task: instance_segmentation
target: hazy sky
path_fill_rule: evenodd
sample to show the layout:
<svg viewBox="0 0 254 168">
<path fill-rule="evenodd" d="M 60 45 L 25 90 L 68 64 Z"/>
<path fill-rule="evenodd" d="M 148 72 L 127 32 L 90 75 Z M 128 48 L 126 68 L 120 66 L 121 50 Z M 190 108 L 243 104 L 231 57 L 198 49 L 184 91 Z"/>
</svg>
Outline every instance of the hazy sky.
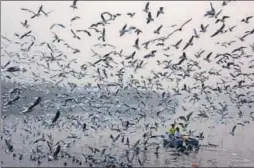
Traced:
<svg viewBox="0 0 254 168">
<path fill-rule="evenodd" d="M 2 35 L 13 41 L 18 41 L 18 38 L 14 36 L 14 33 L 23 34 L 31 29 L 36 37 L 35 45 L 38 45 L 43 42 L 52 42 L 53 36 L 49 28 L 54 23 L 60 23 L 66 26 L 66 28 L 55 27 L 52 31 L 59 35 L 62 38 L 71 46 L 80 49 L 82 53 L 76 54 L 72 54 L 72 52 L 64 47 L 64 45 L 56 44 L 58 48 L 66 53 L 68 59 L 77 59 L 78 66 L 72 63 L 71 68 L 78 70 L 80 66 L 88 61 L 94 62 L 99 59 L 92 56 L 91 48 L 96 51 L 104 55 L 113 49 L 101 49 L 92 45 L 100 43 L 97 39 L 98 37 L 93 30 L 87 29 L 91 24 L 101 21 L 100 14 L 103 12 L 108 11 L 113 14 L 120 13 L 123 15 L 110 22 L 106 27 L 106 39 L 108 43 L 116 46 L 116 51 L 123 49 L 123 55 L 130 55 L 135 49 L 133 45 L 138 36 L 134 33 L 128 33 L 120 38 L 119 32 L 126 23 L 129 26 L 134 26 L 144 31 L 139 36 L 140 44 L 151 39 L 158 37 L 153 31 L 163 24 L 159 37 L 166 36 L 173 31 L 176 27 L 172 28 L 171 25 L 175 24 L 179 25 L 191 18 L 192 20 L 184 29 L 171 37 L 165 43 L 164 49 L 182 39 L 181 49 L 185 45 L 188 40 L 193 34 L 193 29 L 200 30 L 200 24 L 209 25 L 208 32 L 204 34 L 200 34 L 200 38 L 194 40 L 194 45 L 186 50 L 187 56 L 190 59 L 197 60 L 193 54 L 202 49 L 206 50 L 205 56 L 210 52 L 219 53 L 230 52 L 238 46 L 245 46 L 253 42 L 253 35 L 246 38 L 245 42 L 239 43 L 238 37 L 242 36 L 246 30 L 250 30 L 254 28 L 254 20 L 250 20 L 249 24 L 241 23 L 241 19 L 250 15 L 254 15 L 253 7 L 254 1 L 241 1 L 231 2 L 226 6 L 222 8 L 222 2 L 212 2 L 217 13 L 221 8 L 223 10 L 219 18 L 224 15 L 231 16 L 226 22 L 226 28 L 237 25 L 233 32 L 221 35 L 212 39 L 210 37 L 221 25 L 221 23 L 215 24 L 215 19 L 207 18 L 204 17 L 205 12 L 210 9 L 209 1 L 150 1 L 150 9 L 154 18 L 160 6 L 164 6 L 165 14 L 156 19 L 148 25 L 145 23 L 147 15 L 143 10 L 147 1 L 78 1 L 78 10 L 70 9 L 71 1 L 3 1 L 1 4 L 1 35 Z M 150 70 L 161 70 L 161 66 L 157 65 L 156 60 L 166 60 L 173 59 L 172 63 L 177 63 L 183 51 L 172 48 L 167 52 L 163 52 L 162 47 L 157 47 L 153 44 L 148 50 L 142 49 L 138 51 L 135 57 L 141 59 L 153 49 L 157 50 L 156 57 L 146 60 L 147 65 L 145 69 L 139 72 L 143 75 L 151 75 Z M 42 15 L 34 19 L 30 19 L 31 13 L 19 9 L 26 8 L 36 12 L 41 4 L 43 5 L 43 10 L 47 12 L 52 10 L 53 12 L 47 17 Z M 71 29 L 75 30 L 80 29 L 85 29 L 91 31 L 92 37 L 89 37 L 85 34 L 79 34 L 82 40 L 72 39 Z M 5 40 L 1 39 L 3 48 L 9 52 L 16 52 L 21 53 L 20 49 L 20 45 L 12 45 Z M 47 47 L 42 47 L 34 46 L 27 55 L 38 55 L 38 51 L 49 52 Z M 202 66 L 202 69 L 218 68 L 215 62 L 207 63 L 200 58 L 199 62 Z M 34 72 L 41 77 L 46 76 L 43 69 L 38 67 L 35 63 L 30 63 Z M 227 48 L 214 44 L 219 41 L 222 42 L 235 40 L 238 42 Z M 1 61 L 3 66 L 10 58 L 8 56 L 2 56 Z M 25 28 L 20 24 L 26 19 L 28 20 L 29 28 Z M 128 12 L 135 12 L 136 14 L 132 19 L 125 14 Z M 71 23 L 70 20 L 75 16 L 79 16 L 82 18 Z M 163 53 L 175 55 L 170 58 L 166 58 Z M 36 62 L 41 62 L 38 58 Z M 246 65 L 241 68 L 245 69 Z M 132 73 L 131 70 L 127 73 Z"/>
</svg>

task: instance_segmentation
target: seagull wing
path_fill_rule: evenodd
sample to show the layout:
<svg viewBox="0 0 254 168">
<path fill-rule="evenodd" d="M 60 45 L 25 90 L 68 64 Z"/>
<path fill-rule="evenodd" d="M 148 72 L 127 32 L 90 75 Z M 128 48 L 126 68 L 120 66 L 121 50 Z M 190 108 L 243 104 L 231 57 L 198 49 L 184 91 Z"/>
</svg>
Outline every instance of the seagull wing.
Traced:
<svg viewBox="0 0 254 168">
<path fill-rule="evenodd" d="M 105 23 L 106 21 L 103 14 L 105 13 L 102 13 L 101 16 L 101 18 Z"/>
<path fill-rule="evenodd" d="M 196 29 L 194 27 L 194 32 L 195 36 L 198 36 Z"/>
<path fill-rule="evenodd" d="M 254 17 L 252 16 L 250 16 L 246 18 L 247 21 L 252 18 Z"/>
<path fill-rule="evenodd" d="M 178 117 L 178 118 L 185 121 L 186 122 L 187 121 L 185 117 L 183 116 L 182 116 Z M 180 123 L 179 122 L 179 124 L 180 124 Z"/>
<path fill-rule="evenodd" d="M 219 30 L 221 31 L 225 28 L 225 24 L 223 22 L 223 24 Z"/>
<path fill-rule="evenodd" d="M 73 2 L 73 6 L 76 6 L 77 2 L 77 0 L 74 0 Z"/>
<path fill-rule="evenodd" d="M 158 10 L 156 18 L 157 17 L 160 15 L 160 10 L 159 12 Z"/>
<path fill-rule="evenodd" d="M 160 31 L 160 30 L 163 26 L 162 24 L 157 30 Z"/>
<path fill-rule="evenodd" d="M 147 11 L 149 8 L 149 2 L 147 2 L 145 8 Z"/>
<path fill-rule="evenodd" d="M 123 32 L 126 28 L 128 26 L 126 25 L 128 24 L 125 24 L 122 29 Z"/>
<path fill-rule="evenodd" d="M 186 118 L 188 122 L 190 118 L 193 113 L 192 111 L 191 113 L 189 113 L 186 117 Z"/>
<path fill-rule="evenodd" d="M 192 43 L 194 36 L 192 36 L 189 41 L 189 43 Z"/>
<path fill-rule="evenodd" d="M 210 6 L 212 11 L 215 11 L 211 2 L 210 1 Z"/>
<path fill-rule="evenodd" d="M 200 27 L 201 27 L 201 30 L 204 30 L 204 27 L 202 23 Z"/>
<path fill-rule="evenodd" d="M 186 21 L 186 22 L 182 24 L 181 28 L 183 28 L 183 26 L 184 26 L 192 20 L 192 18 Z"/>
<path fill-rule="evenodd" d="M 76 36 L 75 32 L 71 29 L 72 34 L 75 36 Z"/>
<path fill-rule="evenodd" d="M 213 37 L 219 34 L 221 32 L 218 30 L 212 35 L 210 36 Z"/>
<path fill-rule="evenodd" d="M 59 109 L 56 113 L 55 117 L 53 118 L 52 123 L 55 123 L 59 117 L 60 115 L 60 111 Z"/>
<path fill-rule="evenodd" d="M 236 128 L 236 125 L 234 125 L 234 128 L 233 126 L 232 130 L 233 135 Z"/>
<path fill-rule="evenodd" d="M 89 35 L 87 36 L 91 36 L 91 33 L 85 30 L 84 32 L 85 32 Z"/>
<path fill-rule="evenodd" d="M 139 38 L 137 38 L 135 42 L 135 45 L 138 46 L 139 44 Z"/>
<path fill-rule="evenodd" d="M 189 45 L 189 43 L 188 43 L 184 46 L 183 50 L 185 50 Z"/>
<path fill-rule="evenodd" d="M 182 39 L 180 40 L 176 43 L 176 47 L 177 46 L 182 42 Z"/>
<path fill-rule="evenodd" d="M 26 8 L 21 8 L 21 10 L 27 11 L 31 13 L 36 14 L 36 13 Z"/>
</svg>

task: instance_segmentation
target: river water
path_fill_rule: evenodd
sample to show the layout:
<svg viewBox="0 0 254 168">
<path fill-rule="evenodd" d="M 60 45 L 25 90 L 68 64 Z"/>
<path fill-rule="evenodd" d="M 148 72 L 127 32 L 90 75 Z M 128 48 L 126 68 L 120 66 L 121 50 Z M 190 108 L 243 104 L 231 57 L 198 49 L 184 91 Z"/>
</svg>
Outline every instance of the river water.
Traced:
<svg viewBox="0 0 254 168">
<path fill-rule="evenodd" d="M 105 166 L 104 159 L 99 151 L 93 155 L 89 147 L 101 149 L 106 148 L 105 153 L 115 157 L 117 161 L 127 163 L 126 152 L 128 150 L 131 157 L 134 150 L 133 145 L 139 140 L 140 151 L 133 159 L 132 166 L 140 166 L 138 159 L 142 160 L 146 158 L 142 166 L 156 167 L 177 167 L 181 166 L 188 167 L 194 163 L 200 166 L 254 166 L 254 156 L 253 158 L 254 147 L 253 122 L 245 123 L 244 126 L 238 125 L 235 131 L 235 137 L 229 133 L 237 120 L 229 119 L 224 122 L 219 122 L 213 119 L 197 119 L 194 114 L 187 129 L 196 130 L 196 134 L 199 132 L 204 132 L 205 139 L 200 141 L 201 147 L 199 151 L 186 154 L 176 155 L 175 149 L 167 149 L 163 147 L 161 137 L 149 139 L 148 143 L 150 146 L 145 150 L 143 144 L 144 141 L 143 134 L 148 133 L 152 135 L 163 135 L 168 129 L 173 120 L 176 115 L 169 112 L 164 112 L 159 117 L 154 113 L 138 108 L 135 113 L 130 111 L 120 112 L 113 110 L 87 107 L 84 102 L 82 109 L 72 103 L 67 105 L 65 109 L 61 109 L 61 113 L 60 117 L 54 126 L 49 126 L 55 114 L 58 101 L 52 92 L 43 96 L 43 105 L 38 105 L 35 110 L 25 115 L 19 113 L 23 106 L 27 105 L 32 98 L 23 102 L 18 102 L 14 105 L 7 107 L 2 104 L 2 119 L 1 150 L 0 157 L 2 162 L 2 166 L 22 166 L 26 167 L 31 166 L 64 166 L 64 162 L 69 166 Z M 51 133 L 54 144 L 62 140 L 61 145 L 61 151 L 69 152 L 70 158 L 66 156 L 62 157 L 59 156 L 57 160 L 49 161 L 48 158 L 50 156 L 48 144 L 45 142 L 32 143 L 37 139 L 41 138 L 43 133 L 47 139 Z M 4 139 L 10 140 L 14 148 L 14 152 L 17 156 L 13 158 L 13 153 L 8 153 Z M 33 153 L 33 157 L 37 154 L 46 156 L 40 159 L 39 165 L 38 160 L 32 161 L 29 156 Z M 86 163 L 84 155 L 92 154 L 94 158 L 94 162 L 88 161 Z M 3 89 L 2 96 L 3 102 L 6 102 L 7 91 Z M 137 121 L 138 113 L 147 113 L 146 117 L 142 118 Z M 132 124 L 126 130 L 123 125 L 127 120 Z M 114 143 L 109 135 L 115 137 L 120 134 L 120 138 Z M 112 105 L 101 102 L 97 104 L 119 107 L 119 105 Z M 87 123 L 87 131 L 82 129 L 84 123 Z M 207 146 L 209 143 L 217 145 L 217 147 Z M 157 155 L 155 153 L 157 146 L 160 146 Z M 249 117 L 245 116 L 242 120 L 237 122 L 242 122 Z M 129 139 L 129 147 L 126 143 L 127 136 Z M 23 154 L 23 159 L 19 159 L 20 154 Z M 51 97 L 49 102 L 45 97 Z M 80 161 L 73 161 L 73 157 Z M 157 123 L 157 129 L 153 129 Z M 30 91 L 32 96 L 36 95 Z M 50 109 L 50 104 L 54 105 Z M 149 127 L 145 127 L 149 122 Z M 120 129 L 121 133 L 116 130 Z M 69 146 L 65 145 L 69 143 Z"/>
<path fill-rule="evenodd" d="M 231 128 L 226 125 L 217 125 L 216 128 L 210 130 L 204 133 L 206 137 L 200 144 L 208 144 L 208 142 L 218 145 L 218 147 L 201 147 L 198 153 L 191 153 L 188 155 L 182 154 L 179 156 L 174 155 L 173 151 L 162 147 L 162 138 L 156 138 L 152 141 L 156 143 L 160 143 L 160 147 L 158 157 L 154 154 L 156 146 L 149 147 L 147 151 L 140 152 L 139 157 L 147 157 L 144 166 L 189 166 L 194 162 L 200 166 L 254 166 L 254 160 L 253 156 L 254 148 L 253 141 L 254 143 L 254 138 L 252 134 L 253 122 L 243 127 L 241 125 L 236 131 L 236 135 L 232 136 L 228 133 Z M 66 149 L 71 155 L 81 159 L 79 160 L 86 160 L 81 154 L 90 153 L 88 146 L 99 148 L 107 147 L 109 151 L 106 151 L 118 157 L 124 154 L 124 150 L 129 148 L 120 141 L 113 143 L 109 136 L 112 133 L 114 137 L 118 134 L 114 131 L 111 131 L 105 124 L 96 131 L 91 128 L 85 133 L 74 125 L 70 126 L 72 122 L 67 122 L 70 124 L 63 128 L 47 129 L 43 129 L 40 122 L 33 120 L 33 117 L 29 119 L 29 126 L 23 123 L 23 117 L 16 115 L 9 115 L 2 121 L 3 127 L 10 131 L 11 135 L 11 139 L 16 153 L 23 153 L 24 157 L 21 161 L 17 158 L 13 158 L 12 154 L 5 153 L 3 149 L 5 145 L 3 141 L 1 141 L 1 159 L 4 163 L 4 166 L 36 166 L 38 162 L 30 161 L 29 158 L 32 148 L 36 148 L 34 144 L 31 144 L 35 139 L 41 137 L 36 132 L 43 132 L 49 134 L 51 133 L 55 142 L 60 140 L 71 141 L 71 139 L 67 137 L 72 133 L 80 137 L 70 148 Z M 144 126 L 142 123 L 146 123 L 149 121 L 141 121 L 137 126 L 131 127 L 129 131 L 124 131 L 124 135 L 128 136 L 131 144 L 135 143 L 138 139 L 143 139 L 142 136 L 144 132 Z M 78 164 L 73 163 L 71 159 L 62 158 L 58 160 L 49 162 L 48 160 L 42 161 L 41 166 L 63 166 L 63 162 L 66 161 L 69 166 L 78 166 Z M 167 126 L 159 126 L 158 131 L 154 131 L 153 135 L 158 135 L 162 134 L 167 130 Z M 24 128 L 29 128 L 31 125 L 32 135 L 22 129 Z M 197 125 L 197 127 L 207 127 L 205 123 Z M 134 165 L 140 166 L 136 160 L 134 160 Z M 46 152 L 48 149 L 46 145 L 43 147 Z M 75 114 L 78 116 L 86 116 L 83 114 Z M 67 120 L 64 116 L 61 120 Z M 11 128 L 14 124 L 15 128 Z"/>
</svg>

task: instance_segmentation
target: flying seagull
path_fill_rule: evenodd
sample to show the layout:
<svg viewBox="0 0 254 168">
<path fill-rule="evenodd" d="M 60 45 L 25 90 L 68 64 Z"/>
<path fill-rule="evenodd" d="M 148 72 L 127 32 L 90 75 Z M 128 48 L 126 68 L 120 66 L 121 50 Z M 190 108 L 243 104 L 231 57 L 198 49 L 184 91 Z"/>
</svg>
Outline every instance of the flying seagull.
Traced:
<svg viewBox="0 0 254 168">
<path fill-rule="evenodd" d="M 72 9 L 77 9 L 77 1 L 79 0 L 74 0 L 72 5 L 70 7 L 74 8 Z"/>
</svg>

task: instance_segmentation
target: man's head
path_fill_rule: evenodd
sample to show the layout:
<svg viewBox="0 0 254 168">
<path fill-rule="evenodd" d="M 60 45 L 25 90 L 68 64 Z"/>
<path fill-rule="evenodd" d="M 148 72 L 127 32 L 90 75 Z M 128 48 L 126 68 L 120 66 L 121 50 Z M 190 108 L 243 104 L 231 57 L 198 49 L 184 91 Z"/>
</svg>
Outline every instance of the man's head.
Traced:
<svg viewBox="0 0 254 168">
<path fill-rule="evenodd" d="M 176 127 L 175 126 L 175 124 L 171 124 L 172 128 Z"/>
<path fill-rule="evenodd" d="M 176 127 L 176 131 L 180 132 L 179 131 L 179 127 Z"/>
</svg>

